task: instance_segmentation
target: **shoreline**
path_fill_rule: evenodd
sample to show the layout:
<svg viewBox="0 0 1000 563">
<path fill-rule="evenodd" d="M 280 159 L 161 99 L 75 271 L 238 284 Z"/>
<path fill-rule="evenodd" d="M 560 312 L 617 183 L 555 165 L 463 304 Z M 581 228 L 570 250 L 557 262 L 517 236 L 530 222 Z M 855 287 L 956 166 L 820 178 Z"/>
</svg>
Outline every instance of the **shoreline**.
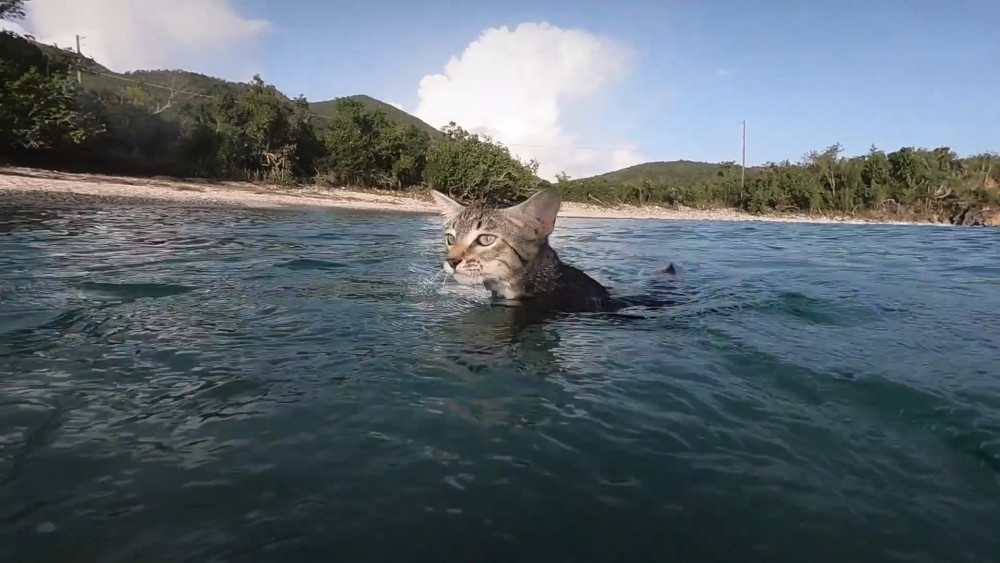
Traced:
<svg viewBox="0 0 1000 563">
<path fill-rule="evenodd" d="M 398 213 L 437 214 L 438 210 L 429 196 L 420 193 L 307 186 L 287 187 L 248 182 L 169 178 L 160 176 L 147 178 L 64 172 L 21 167 L 0 167 L 0 202 L 6 199 L 23 199 L 33 203 L 74 199 L 87 199 L 105 202 L 141 203 L 168 202 L 200 206 L 219 206 L 261 208 L 333 208 Z M 617 219 L 646 219 L 680 221 L 754 221 L 790 223 L 953 226 L 949 223 L 935 223 L 928 221 L 908 221 L 798 215 L 752 215 L 738 210 L 722 209 L 672 209 L 653 206 L 631 206 L 609 207 L 564 201 L 558 216 L 566 218 Z"/>
</svg>

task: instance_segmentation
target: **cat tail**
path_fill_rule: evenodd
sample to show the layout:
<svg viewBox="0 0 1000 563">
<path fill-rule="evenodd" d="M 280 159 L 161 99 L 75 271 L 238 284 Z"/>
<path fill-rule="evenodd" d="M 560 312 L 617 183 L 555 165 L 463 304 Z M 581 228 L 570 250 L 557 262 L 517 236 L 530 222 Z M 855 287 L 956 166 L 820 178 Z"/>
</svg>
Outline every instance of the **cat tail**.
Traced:
<svg viewBox="0 0 1000 563">
<path fill-rule="evenodd" d="M 657 268 L 652 276 L 648 278 L 642 295 L 632 295 L 619 297 L 616 302 L 623 307 L 641 307 L 649 309 L 659 309 L 678 305 L 685 301 L 683 289 L 677 283 L 678 272 L 676 266 L 671 262 Z"/>
<path fill-rule="evenodd" d="M 647 284 L 646 291 L 648 291 L 650 297 L 672 303 L 676 303 L 677 299 L 681 297 L 684 292 L 680 275 L 676 266 L 672 261 L 659 267 L 651 277 L 647 279 Z"/>
</svg>

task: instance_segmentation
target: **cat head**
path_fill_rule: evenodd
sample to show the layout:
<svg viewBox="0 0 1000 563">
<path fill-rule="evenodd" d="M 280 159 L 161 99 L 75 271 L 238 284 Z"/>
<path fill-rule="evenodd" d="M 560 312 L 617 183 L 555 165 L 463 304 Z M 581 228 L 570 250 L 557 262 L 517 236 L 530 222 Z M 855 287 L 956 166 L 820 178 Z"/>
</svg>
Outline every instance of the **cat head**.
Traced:
<svg viewBox="0 0 1000 563">
<path fill-rule="evenodd" d="M 553 231 L 560 204 L 558 190 L 551 188 L 538 192 L 522 203 L 509 207 L 492 206 L 479 202 L 464 205 L 441 192 L 431 191 L 445 221 L 445 252 L 444 271 L 461 284 L 479 284 L 502 283 L 519 278 L 548 242 L 547 237 Z"/>
</svg>

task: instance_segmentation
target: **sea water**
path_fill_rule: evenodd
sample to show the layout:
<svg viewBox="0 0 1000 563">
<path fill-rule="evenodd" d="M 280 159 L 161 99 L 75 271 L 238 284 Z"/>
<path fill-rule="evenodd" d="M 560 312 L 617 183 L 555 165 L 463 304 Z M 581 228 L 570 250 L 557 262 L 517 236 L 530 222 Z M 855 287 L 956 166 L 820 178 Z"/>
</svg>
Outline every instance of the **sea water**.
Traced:
<svg viewBox="0 0 1000 563">
<path fill-rule="evenodd" d="M 325 210 L 263 210 L 150 205 L 7 206 L 0 206 L 0 560 L 7 561 L 814 561 L 997 561 L 1000 543 L 1000 231 L 943 227 L 560 219 L 551 242 L 562 257 L 624 295 L 648 292 L 660 266 L 673 261 L 679 274 L 668 280 L 676 305 L 623 318 L 575 314 L 519 325 L 508 308 L 489 304 L 483 289 L 460 287 L 440 276 L 443 231 L 438 217 Z"/>
</svg>

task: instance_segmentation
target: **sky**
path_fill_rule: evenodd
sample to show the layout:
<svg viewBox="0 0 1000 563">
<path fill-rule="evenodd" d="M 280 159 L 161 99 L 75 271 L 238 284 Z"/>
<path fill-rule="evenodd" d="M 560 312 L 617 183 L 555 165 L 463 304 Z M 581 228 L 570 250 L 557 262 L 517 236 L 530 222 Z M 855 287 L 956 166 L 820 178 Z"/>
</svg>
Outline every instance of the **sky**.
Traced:
<svg viewBox="0 0 1000 563">
<path fill-rule="evenodd" d="M 116 72 L 144 68 L 179 68 L 244 82 L 257 73 L 290 96 L 301 94 L 314 101 L 364 93 L 402 108 L 438 128 L 453 120 L 465 129 L 489 135 L 523 159 L 538 158 L 541 176 L 552 179 L 557 172 L 582 177 L 652 160 L 741 161 L 743 121 L 747 121 L 746 164 L 800 160 L 807 153 L 840 142 L 847 157 L 865 153 L 872 146 L 892 151 L 902 146 L 950 147 L 961 155 L 1000 150 L 1000 105 L 993 101 L 1000 89 L 1000 3 L 995 0 L 728 0 L 530 0 L 496 2 L 385 0 L 174 0 L 164 3 L 142 0 L 28 0 L 28 18 L 18 26 L 44 41 L 69 47 L 82 34 L 82 51 Z"/>
</svg>

